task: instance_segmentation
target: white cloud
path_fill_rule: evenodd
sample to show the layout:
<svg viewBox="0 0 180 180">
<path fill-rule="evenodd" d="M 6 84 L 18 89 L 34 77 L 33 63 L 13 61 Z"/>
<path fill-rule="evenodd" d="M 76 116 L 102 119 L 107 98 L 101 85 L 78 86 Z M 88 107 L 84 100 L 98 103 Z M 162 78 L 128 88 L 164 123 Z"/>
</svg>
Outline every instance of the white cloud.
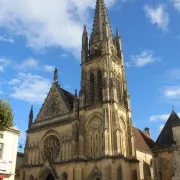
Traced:
<svg viewBox="0 0 180 180">
<path fill-rule="evenodd" d="M 164 89 L 164 96 L 170 99 L 179 99 L 180 97 L 180 86 L 179 85 L 177 86 L 171 86 Z"/>
<path fill-rule="evenodd" d="M 10 37 L 9 37 L 6 35 L 2 36 L 0 36 L 0 41 L 10 43 L 12 43 L 10 44 L 14 43 L 14 39 Z"/>
<path fill-rule="evenodd" d="M 174 6 L 180 13 L 180 0 L 172 0 Z"/>
<path fill-rule="evenodd" d="M 150 116 L 149 121 L 152 122 L 156 122 L 167 121 L 170 115 L 171 114 L 162 114 L 160 115 L 154 115 Z M 178 116 L 180 116 L 180 113 L 178 113 Z"/>
<path fill-rule="evenodd" d="M 44 67 L 45 72 L 46 71 L 52 73 L 54 71 L 55 67 L 54 66 L 46 65 Z"/>
<path fill-rule="evenodd" d="M 60 55 L 59 54 L 59 58 L 69 57 L 68 56 L 70 55 L 65 53 L 64 53 Z"/>
<path fill-rule="evenodd" d="M 167 121 L 167 120 L 170 115 L 171 114 L 164 114 L 160 115 L 154 115 L 150 116 L 149 121 L 152 122 L 163 121 Z"/>
<path fill-rule="evenodd" d="M 12 97 L 16 99 L 19 99 L 28 102 L 32 104 L 41 104 L 44 100 L 51 86 L 51 82 L 50 80 L 37 75 L 34 75 L 30 73 L 26 74 L 24 73 L 20 73 L 17 79 L 12 79 L 9 84 L 11 84 L 13 92 L 9 95 Z"/>
<path fill-rule="evenodd" d="M 21 70 L 35 69 L 39 69 L 39 62 L 33 58 L 28 58 L 28 59 L 23 61 L 15 66 L 17 67 L 15 68 L 23 69 Z"/>
<path fill-rule="evenodd" d="M 19 35 L 25 37 L 27 41 L 27 45 L 35 49 L 39 49 L 47 47 L 58 46 L 66 50 L 71 51 L 75 54 L 80 51 L 81 43 L 81 39 L 83 24 L 85 23 L 89 24 L 88 10 L 95 7 L 95 0 L 32 0 L 0 0 L 0 27 L 8 29 L 8 32 L 14 35 Z M 106 0 L 107 7 L 113 5 L 116 0 Z"/>
<path fill-rule="evenodd" d="M 5 67 L 9 65 L 10 63 L 10 61 L 8 59 L 4 58 L 0 58 L 0 72 L 4 72 Z"/>
<path fill-rule="evenodd" d="M 25 60 L 20 63 L 15 63 L 14 61 L 15 65 L 14 67 L 19 70 L 24 71 L 33 70 L 37 70 L 44 71 L 52 73 L 54 70 L 55 69 L 54 66 L 48 65 L 44 65 L 40 63 L 39 62 L 39 61 L 31 57 Z"/>
<path fill-rule="evenodd" d="M 145 50 L 140 53 L 141 54 L 131 56 L 132 61 L 128 63 L 125 64 L 129 67 L 132 66 L 142 67 L 148 64 L 159 61 L 161 59 L 157 57 L 154 57 L 154 52 L 149 50 Z"/>
<path fill-rule="evenodd" d="M 149 19 L 152 24 L 156 24 L 157 26 L 163 30 L 167 30 L 169 22 L 169 16 L 167 12 L 166 11 L 166 6 L 162 4 L 157 5 L 159 6 L 153 7 L 149 5 L 145 5 L 144 8 L 147 18 Z"/>
<path fill-rule="evenodd" d="M 21 83 L 21 80 L 17 79 L 13 79 L 7 84 L 13 85 L 17 85 Z"/>
</svg>

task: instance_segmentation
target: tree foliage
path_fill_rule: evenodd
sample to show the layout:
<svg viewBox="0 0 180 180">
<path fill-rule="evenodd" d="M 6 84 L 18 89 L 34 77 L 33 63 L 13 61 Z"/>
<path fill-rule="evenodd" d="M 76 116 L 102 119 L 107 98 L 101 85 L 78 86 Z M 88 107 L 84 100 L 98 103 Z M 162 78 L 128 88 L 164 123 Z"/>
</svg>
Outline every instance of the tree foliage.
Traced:
<svg viewBox="0 0 180 180">
<path fill-rule="evenodd" d="M 13 113 L 9 103 L 5 101 L 0 99 L 0 131 L 3 131 L 7 129 L 8 128 L 13 126 Z"/>
</svg>

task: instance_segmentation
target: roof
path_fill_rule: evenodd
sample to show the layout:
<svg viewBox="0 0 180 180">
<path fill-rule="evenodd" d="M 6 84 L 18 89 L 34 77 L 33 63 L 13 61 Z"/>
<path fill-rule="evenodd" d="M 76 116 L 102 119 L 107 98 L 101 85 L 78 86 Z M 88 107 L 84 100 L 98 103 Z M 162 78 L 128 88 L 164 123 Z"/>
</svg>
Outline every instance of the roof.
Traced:
<svg viewBox="0 0 180 180">
<path fill-rule="evenodd" d="M 14 133 L 18 135 L 20 135 L 20 131 L 14 127 L 10 127 L 7 129 L 5 130 L 13 133 Z"/>
<path fill-rule="evenodd" d="M 150 152 L 154 145 L 154 142 L 150 136 L 151 135 L 149 135 L 145 132 L 144 132 L 137 128 L 133 127 L 135 138 L 135 146 L 137 149 L 144 150 Z"/>
<path fill-rule="evenodd" d="M 24 156 L 24 153 L 22 152 L 17 152 L 17 156 Z"/>
<path fill-rule="evenodd" d="M 58 100 L 66 106 L 66 112 L 71 112 L 73 108 L 74 97 L 76 97 L 73 94 L 67 91 L 60 86 L 59 85 L 58 83 L 53 83 L 51 88 L 40 110 L 40 111 L 37 116 L 36 121 L 37 121 L 49 118 L 50 117 L 54 117 L 58 115 L 60 115 L 59 107 L 60 106 L 55 103 L 57 97 L 54 96 L 54 91 L 57 92 L 58 97 L 62 97 Z M 47 107 L 49 111 L 49 109 L 52 104 L 53 107 L 53 103 L 56 105 L 55 110 L 53 112 L 47 111 Z"/>
<path fill-rule="evenodd" d="M 73 108 L 74 95 L 69 92 L 68 91 L 64 89 L 59 86 L 59 87 L 65 98 L 71 108 Z"/>
<path fill-rule="evenodd" d="M 167 121 L 158 138 L 157 139 L 155 146 L 157 148 L 155 149 L 171 148 L 174 143 L 175 145 L 175 141 L 173 139 L 173 134 L 172 127 L 175 126 L 180 126 L 180 119 L 177 114 L 173 111 L 172 112 Z"/>
</svg>

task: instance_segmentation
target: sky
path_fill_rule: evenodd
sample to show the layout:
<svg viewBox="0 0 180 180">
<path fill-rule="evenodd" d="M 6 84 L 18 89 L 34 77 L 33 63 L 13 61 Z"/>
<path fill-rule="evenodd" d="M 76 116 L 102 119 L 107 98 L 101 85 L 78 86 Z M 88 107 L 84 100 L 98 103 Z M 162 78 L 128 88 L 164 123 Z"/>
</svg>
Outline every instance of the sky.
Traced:
<svg viewBox="0 0 180 180">
<path fill-rule="evenodd" d="M 88 33 L 91 34 L 94 12 L 95 0 L 4 0 L 0 0 L 0 98 L 4 99 L 9 101 L 14 113 L 14 120 L 15 126 L 22 132 L 18 142 L 24 144 L 26 137 L 26 132 L 28 124 L 28 118 L 31 105 L 34 105 L 34 120 L 53 82 L 53 71 L 56 66 L 58 70 L 60 85 L 74 94 L 75 89 L 80 90 L 80 64 L 81 38 L 84 24 L 86 24 L 88 29 Z M 180 115 L 180 35 L 180 0 L 148 0 L 144 1 L 140 0 L 105 0 L 112 29 L 115 34 L 115 28 L 119 29 L 122 41 L 128 87 L 131 101 L 133 124 L 141 130 L 148 126 L 155 141 L 173 108 Z"/>
</svg>

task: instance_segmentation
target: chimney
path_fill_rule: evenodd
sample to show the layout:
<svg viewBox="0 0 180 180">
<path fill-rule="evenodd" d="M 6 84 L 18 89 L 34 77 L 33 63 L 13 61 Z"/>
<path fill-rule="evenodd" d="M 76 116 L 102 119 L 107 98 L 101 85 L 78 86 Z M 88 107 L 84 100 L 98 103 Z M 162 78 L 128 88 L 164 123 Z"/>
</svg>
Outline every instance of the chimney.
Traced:
<svg viewBox="0 0 180 180">
<path fill-rule="evenodd" d="M 150 128 L 147 127 L 144 129 L 145 133 L 147 133 L 150 137 Z"/>
</svg>

